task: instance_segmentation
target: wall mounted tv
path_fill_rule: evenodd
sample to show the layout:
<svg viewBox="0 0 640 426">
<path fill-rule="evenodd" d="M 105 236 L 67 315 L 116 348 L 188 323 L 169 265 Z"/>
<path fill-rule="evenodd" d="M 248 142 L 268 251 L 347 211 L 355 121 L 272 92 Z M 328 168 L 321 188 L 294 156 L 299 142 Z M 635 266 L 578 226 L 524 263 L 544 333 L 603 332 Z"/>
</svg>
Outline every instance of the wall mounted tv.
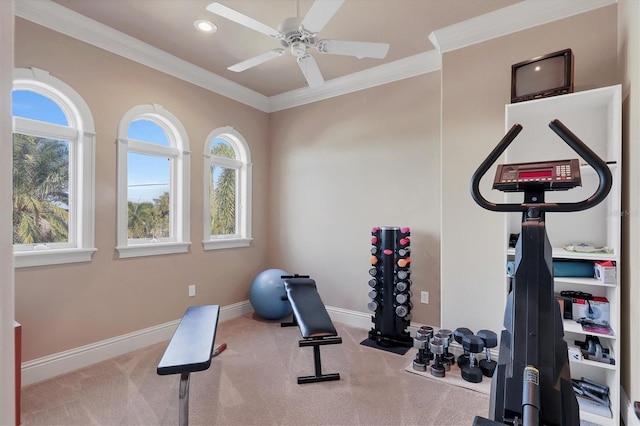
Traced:
<svg viewBox="0 0 640 426">
<path fill-rule="evenodd" d="M 540 98 L 559 95 L 573 92 L 573 64 L 574 60 L 571 48 L 559 51 L 534 58 L 512 65 L 511 98 L 512 103 L 525 101 Z"/>
</svg>

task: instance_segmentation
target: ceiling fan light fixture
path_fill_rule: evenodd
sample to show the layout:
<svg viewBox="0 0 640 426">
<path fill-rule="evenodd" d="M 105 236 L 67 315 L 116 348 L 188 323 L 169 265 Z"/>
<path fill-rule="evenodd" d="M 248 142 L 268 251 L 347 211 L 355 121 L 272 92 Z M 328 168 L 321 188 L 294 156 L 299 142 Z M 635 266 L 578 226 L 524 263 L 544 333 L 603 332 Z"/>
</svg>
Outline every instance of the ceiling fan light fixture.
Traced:
<svg viewBox="0 0 640 426">
<path fill-rule="evenodd" d="M 205 33 L 213 33 L 217 31 L 217 26 L 213 23 L 207 20 L 205 20 L 199 19 L 201 20 L 196 20 L 194 23 L 194 27 L 199 31 Z"/>
<path fill-rule="evenodd" d="M 291 43 L 290 48 L 291 52 L 294 56 L 299 58 L 305 56 L 306 54 L 306 49 L 307 47 L 305 43 L 300 41 L 296 41 L 296 42 Z"/>
</svg>

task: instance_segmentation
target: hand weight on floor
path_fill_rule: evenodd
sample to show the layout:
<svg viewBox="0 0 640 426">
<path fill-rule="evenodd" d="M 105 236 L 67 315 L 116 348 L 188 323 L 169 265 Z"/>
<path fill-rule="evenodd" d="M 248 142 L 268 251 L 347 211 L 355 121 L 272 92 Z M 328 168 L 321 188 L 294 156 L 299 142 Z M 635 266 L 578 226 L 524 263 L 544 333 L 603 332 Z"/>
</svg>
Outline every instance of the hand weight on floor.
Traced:
<svg viewBox="0 0 640 426">
<path fill-rule="evenodd" d="M 445 367 L 443 363 L 444 345 L 441 339 L 435 336 L 429 343 L 430 349 L 435 356 L 433 364 L 429 367 L 431 374 L 435 377 L 445 377 L 446 371 Z"/>
<path fill-rule="evenodd" d="M 480 330 L 477 334 L 483 341 L 485 349 L 485 353 L 486 359 L 481 360 L 479 363 L 480 368 L 485 377 L 492 377 L 494 373 L 497 366 L 497 362 L 491 359 L 491 349 L 497 346 L 498 342 L 496 333 L 490 330 Z"/>
<path fill-rule="evenodd" d="M 444 350 L 442 358 L 445 369 L 448 371 L 450 370 L 451 366 L 455 364 L 455 355 L 449 352 L 448 348 L 452 339 L 453 334 L 451 330 L 445 329 L 441 329 L 436 333 L 436 337 L 440 338 L 443 342 Z"/>
<path fill-rule="evenodd" d="M 413 368 L 418 371 L 425 371 L 429 363 L 433 357 L 428 344 L 433 336 L 433 328 L 426 326 L 422 326 L 416 333 L 414 340 L 414 345 L 418 350 L 416 357 L 413 362 Z"/>
<path fill-rule="evenodd" d="M 460 327 L 453 331 L 453 335 L 455 340 L 458 344 L 462 345 L 462 340 L 465 335 L 471 335 L 475 334 L 469 329 L 464 327 Z M 468 364 L 469 360 L 469 352 L 466 350 L 464 350 L 464 354 L 458 356 L 457 361 L 459 367 L 462 368 L 463 366 Z"/>
<path fill-rule="evenodd" d="M 461 368 L 461 375 L 464 380 L 474 383 L 478 383 L 482 381 L 483 375 L 482 371 L 478 366 L 476 356 L 484 350 L 484 342 L 479 336 L 473 335 L 467 335 L 463 337 L 463 348 L 469 352 L 469 363 Z"/>
</svg>

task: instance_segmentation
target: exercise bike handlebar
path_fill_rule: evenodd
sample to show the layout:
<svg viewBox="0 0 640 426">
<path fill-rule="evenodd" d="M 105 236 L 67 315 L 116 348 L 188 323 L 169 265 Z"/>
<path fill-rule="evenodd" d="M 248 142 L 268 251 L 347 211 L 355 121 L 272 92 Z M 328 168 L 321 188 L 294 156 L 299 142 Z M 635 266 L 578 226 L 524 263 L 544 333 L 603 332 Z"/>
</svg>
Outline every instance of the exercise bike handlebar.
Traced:
<svg viewBox="0 0 640 426">
<path fill-rule="evenodd" d="M 585 210 L 595 206 L 604 200 L 610 191 L 613 182 L 611 171 L 606 163 L 559 120 L 555 119 L 548 126 L 597 172 L 599 179 L 599 186 L 591 196 L 584 200 L 576 202 L 566 203 L 492 203 L 482 196 L 479 187 L 481 179 L 522 130 L 522 126 L 515 123 L 512 127 L 473 174 L 471 182 L 471 195 L 476 203 L 487 210 L 503 212 L 522 212 L 536 207 L 539 211 L 554 212 L 571 212 Z"/>
</svg>

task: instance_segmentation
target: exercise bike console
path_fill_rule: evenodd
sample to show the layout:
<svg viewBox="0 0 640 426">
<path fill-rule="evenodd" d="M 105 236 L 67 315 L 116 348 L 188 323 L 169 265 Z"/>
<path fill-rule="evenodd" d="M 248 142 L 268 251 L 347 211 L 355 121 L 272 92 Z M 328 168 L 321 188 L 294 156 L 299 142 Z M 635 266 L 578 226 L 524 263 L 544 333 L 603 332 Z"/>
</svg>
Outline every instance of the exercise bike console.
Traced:
<svg viewBox="0 0 640 426">
<path fill-rule="evenodd" d="M 505 192 L 520 192 L 529 189 L 550 191 L 548 190 L 567 190 L 581 185 L 581 178 L 579 164 L 577 159 L 570 160 L 561 160 L 545 162 L 524 163 L 512 164 L 499 164 L 493 184 L 493 189 L 499 190 Z"/>
<path fill-rule="evenodd" d="M 471 182 L 471 194 L 476 203 L 487 210 L 503 212 L 522 212 L 522 230 L 516 246 L 515 268 L 505 310 L 504 329 L 501 334 L 498 365 L 492 380 L 489 419 L 475 417 L 474 426 L 497 425 L 495 424 L 565 426 L 580 424 L 579 410 L 572 384 L 566 343 L 563 339 L 564 331 L 559 307 L 554 295 L 554 281 L 552 263 L 552 249 L 545 229 L 545 212 L 574 212 L 591 208 L 605 199 L 611 188 L 612 176 L 607 164 L 557 119 L 549 125 L 576 153 L 595 169 L 599 177 L 599 186 L 589 198 L 579 202 L 557 203 L 544 202 L 545 191 L 565 190 L 582 185 L 578 160 L 569 160 L 499 165 L 493 185 L 494 189 L 507 192 L 524 192 L 524 202 L 495 204 L 485 199 L 479 192 L 480 180 L 521 131 L 523 126 L 515 124 L 474 173 Z"/>
</svg>

